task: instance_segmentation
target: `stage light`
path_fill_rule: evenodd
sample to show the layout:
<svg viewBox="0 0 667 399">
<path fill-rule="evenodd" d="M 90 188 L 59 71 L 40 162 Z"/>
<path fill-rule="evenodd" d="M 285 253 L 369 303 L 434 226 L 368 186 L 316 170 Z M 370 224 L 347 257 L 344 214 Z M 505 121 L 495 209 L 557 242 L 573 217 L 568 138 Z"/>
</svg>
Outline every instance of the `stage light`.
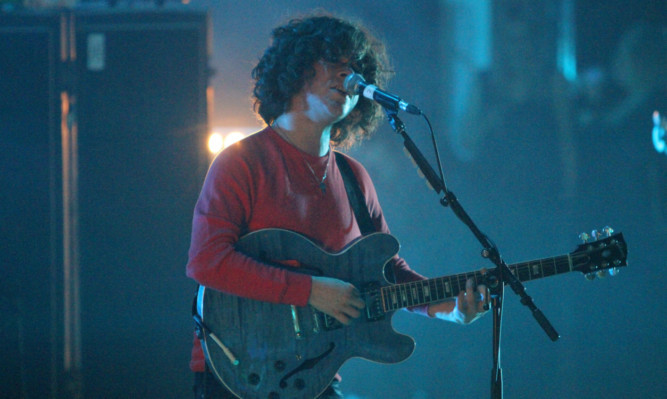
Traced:
<svg viewBox="0 0 667 399">
<path fill-rule="evenodd" d="M 214 156 L 226 148 L 259 130 L 261 128 L 254 126 L 247 127 L 214 127 L 209 135 L 207 145 L 209 153 Z"/>
<path fill-rule="evenodd" d="M 214 132 L 210 134 L 208 141 L 208 148 L 210 153 L 212 154 L 216 154 L 220 152 L 224 147 L 224 138 L 221 133 L 216 132 Z"/>
<path fill-rule="evenodd" d="M 246 137 L 247 136 L 243 133 L 238 131 L 234 131 L 229 133 L 224 137 L 224 148 L 226 148 L 239 141 Z"/>
<path fill-rule="evenodd" d="M 655 150 L 659 153 L 665 153 L 667 156 L 667 149 L 666 136 L 665 132 L 667 127 L 667 118 L 661 117 L 660 113 L 656 110 L 653 114 L 653 118 L 654 126 L 652 133 L 652 138 Z"/>
</svg>

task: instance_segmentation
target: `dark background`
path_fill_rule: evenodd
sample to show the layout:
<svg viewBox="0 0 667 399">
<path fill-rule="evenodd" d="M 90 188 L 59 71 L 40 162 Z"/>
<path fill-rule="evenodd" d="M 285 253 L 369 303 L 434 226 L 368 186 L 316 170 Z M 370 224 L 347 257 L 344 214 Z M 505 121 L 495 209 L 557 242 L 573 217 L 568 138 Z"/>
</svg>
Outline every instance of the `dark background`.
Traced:
<svg viewBox="0 0 667 399">
<path fill-rule="evenodd" d="M 184 277 L 192 209 L 206 169 L 205 128 L 262 127 L 252 112 L 250 71 L 268 44 L 271 29 L 295 14 L 303 14 L 318 7 L 363 21 L 387 44 L 396 74 L 388 89 L 420 107 L 430 117 L 439 142 L 447 183 L 480 228 L 494 240 L 508 263 L 563 254 L 575 249 L 579 232 L 610 226 L 623 232 L 629 246 L 629 265 L 616 277 L 589 281 L 574 273 L 527 283 L 528 292 L 563 337 L 552 343 L 509 289 L 505 297 L 502 356 L 506 398 L 662 398 L 666 396 L 665 290 L 660 286 L 665 277 L 667 157 L 651 146 L 652 111 L 667 112 L 664 39 L 641 39 L 630 59 L 647 61 L 642 69 L 628 70 L 616 55 L 628 32 L 641 23 L 665 27 L 667 16 L 664 1 L 573 1 L 577 76 L 568 81 L 558 72 L 558 49 L 561 2 L 344 1 L 194 1 L 186 8 L 167 3 L 167 10 L 206 10 L 210 15 L 212 52 L 207 60 L 200 28 L 182 29 L 179 16 L 138 21 L 126 15 L 101 23 L 115 32 L 108 35 L 108 75 L 87 71 L 84 55 L 63 71 L 58 37 L 9 29 L 5 18 L 0 26 L 0 111 L 2 131 L 2 309 L 2 383 L 11 398 L 67 397 L 68 381 L 82 381 L 85 398 L 190 397 L 191 376 L 188 366 L 192 327 L 189 311 L 195 284 Z M 488 398 L 491 366 L 491 316 L 468 326 L 458 326 L 399 312 L 394 318 L 395 329 L 417 339 L 416 354 L 401 364 L 388 366 L 352 359 L 341 370 L 346 398 Z M 475 239 L 426 186 L 402 151 L 402 142 L 385 123 L 371 139 L 349 152 L 365 164 L 375 183 L 389 226 L 402 243 L 401 255 L 418 271 L 427 276 L 449 275 L 488 266 Z M 61 269 L 62 180 L 59 91 L 64 87 L 77 92 L 79 171 L 79 223 L 82 354 L 82 378 L 61 375 Z M 421 149 L 433 160 L 427 128 L 423 120 L 405 115 L 402 120 Z M 94 17 L 78 18 L 76 48 L 86 33 L 103 29 Z M 47 17 L 37 23 L 46 32 L 59 29 L 60 20 Z M 205 107 L 207 82 L 215 91 L 208 116 Z M 203 26 L 199 15 L 184 20 Z"/>
</svg>

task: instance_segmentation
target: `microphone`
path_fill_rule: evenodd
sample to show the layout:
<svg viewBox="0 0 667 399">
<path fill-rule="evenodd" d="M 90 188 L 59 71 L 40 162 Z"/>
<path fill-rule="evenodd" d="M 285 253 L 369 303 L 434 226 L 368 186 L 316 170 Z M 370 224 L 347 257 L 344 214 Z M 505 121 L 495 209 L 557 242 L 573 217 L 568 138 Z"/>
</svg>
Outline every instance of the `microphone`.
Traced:
<svg viewBox="0 0 667 399">
<path fill-rule="evenodd" d="M 666 135 L 667 119 L 666 119 L 660 115 L 659 111 L 653 111 L 653 117 L 654 127 L 652 131 L 652 137 L 653 143 L 655 150 L 659 153 L 665 153 L 667 156 L 667 146 Z"/>
<path fill-rule="evenodd" d="M 367 98 L 375 101 L 384 107 L 394 111 L 402 110 L 415 115 L 421 115 L 422 111 L 417 107 L 402 100 L 398 97 L 392 94 L 386 92 L 378 88 L 377 86 L 366 83 L 364 79 L 360 74 L 352 73 L 346 77 L 343 83 L 344 90 L 350 94 L 360 94 Z"/>
</svg>

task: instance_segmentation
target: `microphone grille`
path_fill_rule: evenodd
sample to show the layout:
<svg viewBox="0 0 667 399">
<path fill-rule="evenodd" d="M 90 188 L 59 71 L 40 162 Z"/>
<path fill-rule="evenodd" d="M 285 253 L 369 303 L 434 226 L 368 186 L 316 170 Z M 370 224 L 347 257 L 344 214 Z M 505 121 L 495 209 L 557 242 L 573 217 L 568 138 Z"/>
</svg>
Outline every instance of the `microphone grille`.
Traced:
<svg viewBox="0 0 667 399">
<path fill-rule="evenodd" d="M 364 79 L 361 75 L 356 73 L 352 73 L 346 77 L 343 83 L 343 88 L 347 93 L 352 95 L 356 94 L 360 94 L 360 93 L 363 88 L 359 85 L 365 83 Z"/>
</svg>

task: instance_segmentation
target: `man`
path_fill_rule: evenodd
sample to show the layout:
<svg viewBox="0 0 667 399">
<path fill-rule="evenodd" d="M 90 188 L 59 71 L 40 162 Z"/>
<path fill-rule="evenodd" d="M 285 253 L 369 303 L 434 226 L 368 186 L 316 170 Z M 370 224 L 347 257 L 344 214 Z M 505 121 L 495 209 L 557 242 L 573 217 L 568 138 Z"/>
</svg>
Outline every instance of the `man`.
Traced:
<svg viewBox="0 0 667 399">
<path fill-rule="evenodd" d="M 352 72 L 360 73 L 369 83 L 383 85 L 387 76 L 387 63 L 383 45 L 360 26 L 329 16 L 314 16 L 291 21 L 273 31 L 273 41 L 253 71 L 255 82 L 255 109 L 269 126 L 220 153 L 211 166 L 195 209 L 187 275 L 204 286 L 230 294 L 262 301 L 300 306 L 312 306 L 346 325 L 359 317 L 365 305 L 357 288 L 348 282 L 325 276 L 312 276 L 264 264 L 236 250 L 235 243 L 247 233 L 268 228 L 278 228 L 301 233 L 330 253 L 339 252 L 362 234 L 348 199 L 340 169 L 331 147 L 347 145 L 369 134 L 381 120 L 381 109 L 375 102 L 344 92 L 343 81 Z M 466 289 L 456 300 L 410 309 L 414 312 L 466 324 L 483 314 L 488 303 L 485 287 L 468 281 Z M 196 373 L 196 394 L 198 398 L 234 398 L 207 370 L 200 343 L 195 339 L 190 368 Z M 360 163 L 346 156 L 366 203 L 375 231 L 389 233 L 371 178 Z M 396 256 L 390 261 L 396 281 L 401 282 L 420 280 L 425 278 L 411 270 L 404 260 Z M 339 398 L 338 379 L 334 380 L 320 398 Z"/>
</svg>

